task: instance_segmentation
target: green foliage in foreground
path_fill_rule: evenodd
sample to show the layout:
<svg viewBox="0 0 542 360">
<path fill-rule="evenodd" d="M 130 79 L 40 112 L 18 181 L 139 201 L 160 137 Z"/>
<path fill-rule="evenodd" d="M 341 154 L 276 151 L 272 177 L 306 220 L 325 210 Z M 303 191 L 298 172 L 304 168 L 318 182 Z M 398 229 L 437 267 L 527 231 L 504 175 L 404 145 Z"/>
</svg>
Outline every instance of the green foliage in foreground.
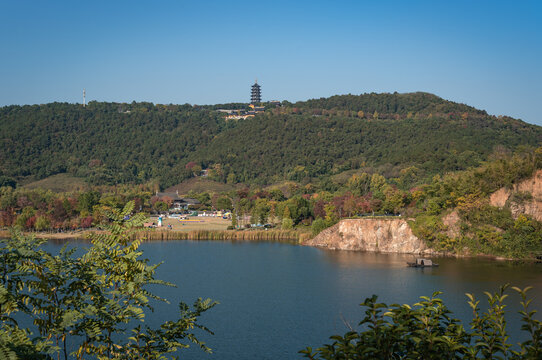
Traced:
<svg viewBox="0 0 542 360">
<path fill-rule="evenodd" d="M 482 312 L 479 307 L 479 302 L 472 294 L 467 294 L 469 306 L 473 309 L 473 317 L 468 331 L 460 320 L 453 318 L 451 312 L 437 296 L 441 293 L 436 291 L 432 297 L 420 297 L 421 301 L 411 306 L 394 304 L 389 307 L 383 303 L 378 303 L 376 294 L 360 305 L 366 307 L 365 316 L 359 325 L 363 328 L 359 331 L 351 330 L 342 336 L 338 335 L 332 336 L 333 343 L 319 348 L 314 351 L 310 347 L 300 351 L 306 358 L 313 359 L 477 359 L 542 359 L 542 322 L 534 318 L 536 311 L 528 309 L 531 299 L 527 299 L 527 293 L 530 287 L 523 289 L 512 287 L 521 297 L 523 330 L 529 334 L 529 338 L 514 351 L 509 342 L 504 315 L 507 284 L 494 294 L 486 293 L 488 300 L 488 311 Z"/>
<path fill-rule="evenodd" d="M 145 310 L 153 310 L 149 300 L 167 301 L 149 292 L 147 286 L 151 284 L 174 285 L 155 279 L 155 272 L 159 265 L 150 265 L 146 259 L 141 259 L 142 252 L 138 250 L 141 240 L 131 240 L 134 233 L 144 221 L 144 215 L 134 215 L 128 220 L 123 220 L 133 211 L 134 203 L 130 202 L 121 210 L 114 210 L 108 214 L 111 221 L 105 232 L 92 234 L 92 245 L 79 258 L 74 255 L 75 250 L 64 247 L 58 255 L 51 254 L 40 248 L 44 241 L 14 233 L 11 239 L 0 240 L 0 255 L 2 267 L 0 271 L 0 359 L 87 359 L 167 359 L 180 349 L 187 348 L 192 342 L 206 351 L 211 351 L 194 335 L 194 329 L 211 332 L 196 321 L 202 313 L 216 304 L 210 300 L 197 300 L 192 308 L 183 303 L 179 304 L 180 313 L 178 319 L 165 322 L 157 330 L 141 325 L 145 318 Z M 30 319 L 37 330 L 37 334 L 19 327 L 18 322 L 26 317 Z"/>
</svg>

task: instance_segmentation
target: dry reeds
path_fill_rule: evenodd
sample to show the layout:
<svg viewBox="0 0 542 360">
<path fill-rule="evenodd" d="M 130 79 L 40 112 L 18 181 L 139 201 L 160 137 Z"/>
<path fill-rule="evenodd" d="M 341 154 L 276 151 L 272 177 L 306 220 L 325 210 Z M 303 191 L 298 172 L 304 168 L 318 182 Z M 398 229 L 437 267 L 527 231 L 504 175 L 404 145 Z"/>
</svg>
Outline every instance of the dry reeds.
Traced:
<svg viewBox="0 0 542 360">
<path fill-rule="evenodd" d="M 181 231 L 167 230 L 147 229 L 134 233 L 133 239 L 141 239 L 145 241 L 201 240 L 237 241 L 272 242 L 280 242 L 296 244 L 301 244 L 311 238 L 311 233 L 293 230 L 247 230 L 243 231 L 231 230 L 203 230 Z M 88 239 L 88 235 L 96 230 L 77 233 L 70 232 L 64 233 L 53 233 L 49 234 L 41 233 L 36 233 L 36 236 L 51 239 L 65 241 L 71 239 Z M 9 231 L 5 230 L 0 230 L 0 238 L 4 237 L 8 239 L 11 235 Z"/>
<path fill-rule="evenodd" d="M 225 230 L 195 230 L 187 232 L 168 230 L 146 230 L 138 232 L 134 236 L 138 239 L 142 239 L 145 241 L 158 241 L 181 240 L 211 240 L 250 241 L 266 241 L 277 242 L 300 243 L 308 238 L 310 234 L 292 230 L 267 230 L 247 231 Z"/>
</svg>

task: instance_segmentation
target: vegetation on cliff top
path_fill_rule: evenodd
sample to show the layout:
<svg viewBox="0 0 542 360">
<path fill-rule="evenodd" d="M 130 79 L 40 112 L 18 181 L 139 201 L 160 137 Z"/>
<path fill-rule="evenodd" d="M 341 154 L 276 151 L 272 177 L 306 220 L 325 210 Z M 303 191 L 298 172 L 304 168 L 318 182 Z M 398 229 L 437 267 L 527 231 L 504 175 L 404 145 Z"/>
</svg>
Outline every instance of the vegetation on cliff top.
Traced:
<svg viewBox="0 0 542 360">
<path fill-rule="evenodd" d="M 542 224 L 530 216 L 525 214 L 513 217 L 509 204 L 502 209 L 489 204 L 489 195 L 502 187 L 509 188 L 534 174 L 536 170 L 542 168 L 542 147 L 535 150 L 516 154 L 512 156 L 503 156 L 486 163 L 480 167 L 461 172 L 451 173 L 442 177 L 436 176 L 431 183 L 420 187 L 414 192 L 421 211 L 412 213 L 417 218 L 411 224 L 415 234 L 427 241 L 433 249 L 465 254 L 490 254 L 518 258 L 539 255 L 542 251 Z M 443 217 L 447 216 L 454 210 L 458 216 L 454 231 L 444 224 Z"/>
</svg>

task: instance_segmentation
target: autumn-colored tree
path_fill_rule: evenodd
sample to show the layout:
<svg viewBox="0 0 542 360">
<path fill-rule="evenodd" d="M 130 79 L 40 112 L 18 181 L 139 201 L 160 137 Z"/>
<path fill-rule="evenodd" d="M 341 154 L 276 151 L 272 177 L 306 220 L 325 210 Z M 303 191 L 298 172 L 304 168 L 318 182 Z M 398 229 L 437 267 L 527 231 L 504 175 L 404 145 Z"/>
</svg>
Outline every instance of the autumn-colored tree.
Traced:
<svg viewBox="0 0 542 360">
<path fill-rule="evenodd" d="M 358 213 L 359 209 L 358 202 L 359 199 L 353 195 L 349 195 L 344 201 L 343 208 L 344 212 L 344 216 L 349 217 L 350 217 Z"/>
<path fill-rule="evenodd" d="M 81 219 L 80 224 L 81 228 L 90 228 L 92 225 L 93 220 L 92 216 L 88 216 Z"/>
<path fill-rule="evenodd" d="M 7 227 L 12 226 L 15 220 L 15 216 L 12 210 L 8 209 L 9 210 L 1 210 L 0 213 L 0 227 Z"/>
<path fill-rule="evenodd" d="M 314 202 L 312 208 L 312 212 L 315 218 L 320 218 L 324 219 L 326 215 L 325 207 L 326 203 L 324 200 L 318 200 Z"/>
<path fill-rule="evenodd" d="M 189 162 L 185 165 L 185 169 L 192 171 L 193 167 L 197 165 L 196 162 L 191 161 Z"/>
</svg>

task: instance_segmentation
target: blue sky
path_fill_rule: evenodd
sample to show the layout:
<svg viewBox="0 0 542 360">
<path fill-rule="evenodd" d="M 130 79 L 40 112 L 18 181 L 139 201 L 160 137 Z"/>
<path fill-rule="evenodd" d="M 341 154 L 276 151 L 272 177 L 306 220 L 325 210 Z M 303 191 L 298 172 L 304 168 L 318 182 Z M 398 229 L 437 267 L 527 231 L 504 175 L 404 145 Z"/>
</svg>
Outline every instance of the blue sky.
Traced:
<svg viewBox="0 0 542 360">
<path fill-rule="evenodd" d="M 82 89 L 86 88 L 88 100 L 100 101 L 209 104 L 231 102 L 249 102 L 250 86 L 256 77 L 262 86 L 263 100 L 285 100 L 294 101 L 346 93 L 426 91 L 450 100 L 468 104 L 497 115 L 504 114 L 542 125 L 539 108 L 542 97 L 542 1 L 339 1 L 91 1 L 50 1 L 0 0 L 0 105 L 45 103 L 55 101 L 81 102 Z"/>
</svg>

